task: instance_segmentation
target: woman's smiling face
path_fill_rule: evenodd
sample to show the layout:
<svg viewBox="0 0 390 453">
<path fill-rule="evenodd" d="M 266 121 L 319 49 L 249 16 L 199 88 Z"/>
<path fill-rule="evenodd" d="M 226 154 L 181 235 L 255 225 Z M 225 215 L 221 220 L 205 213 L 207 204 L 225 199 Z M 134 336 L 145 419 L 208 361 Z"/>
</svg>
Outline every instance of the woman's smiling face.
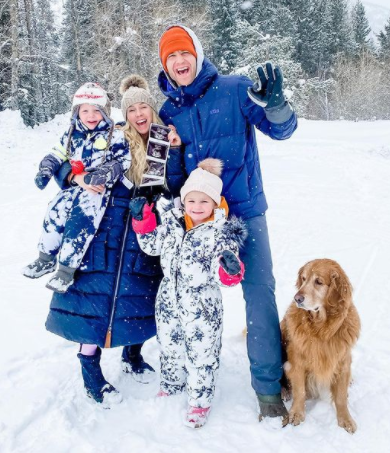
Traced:
<svg viewBox="0 0 390 453">
<path fill-rule="evenodd" d="M 127 120 L 137 131 L 143 138 L 147 137 L 149 133 L 149 128 L 153 118 L 153 110 L 148 104 L 140 102 L 132 105 L 127 109 Z"/>
</svg>

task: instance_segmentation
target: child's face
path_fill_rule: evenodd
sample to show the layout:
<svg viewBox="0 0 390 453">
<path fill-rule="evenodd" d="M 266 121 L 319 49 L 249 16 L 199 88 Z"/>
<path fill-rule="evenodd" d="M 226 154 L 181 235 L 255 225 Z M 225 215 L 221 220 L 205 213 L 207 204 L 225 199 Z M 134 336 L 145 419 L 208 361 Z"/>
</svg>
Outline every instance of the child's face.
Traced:
<svg viewBox="0 0 390 453">
<path fill-rule="evenodd" d="M 153 118 L 153 110 L 148 104 L 140 102 L 142 103 L 136 103 L 130 106 L 127 110 L 127 120 L 137 131 L 143 138 L 147 137 L 149 133 L 149 128 Z"/>
<path fill-rule="evenodd" d="M 79 117 L 82 123 L 90 130 L 94 130 L 99 123 L 99 122 L 103 120 L 103 117 L 99 109 L 96 105 L 82 104 L 79 109 Z"/>
<path fill-rule="evenodd" d="M 204 193 L 196 191 L 192 191 L 185 196 L 184 203 L 185 213 L 190 217 L 194 225 L 197 226 L 210 217 L 213 211 L 217 205 L 213 199 Z"/>
</svg>

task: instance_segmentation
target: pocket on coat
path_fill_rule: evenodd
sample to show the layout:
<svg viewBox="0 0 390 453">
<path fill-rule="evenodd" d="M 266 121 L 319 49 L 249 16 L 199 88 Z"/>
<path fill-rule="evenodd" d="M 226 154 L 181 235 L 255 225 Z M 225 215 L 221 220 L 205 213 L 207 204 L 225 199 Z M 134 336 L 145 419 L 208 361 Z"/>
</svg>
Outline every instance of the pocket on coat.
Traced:
<svg viewBox="0 0 390 453">
<path fill-rule="evenodd" d="M 102 232 L 97 234 L 91 243 L 81 263 L 80 268 L 81 272 L 104 271 L 107 267 L 106 249 L 107 237 L 107 232 Z"/>
<path fill-rule="evenodd" d="M 133 268 L 133 273 L 149 276 L 153 276 L 162 275 L 162 272 L 160 264 L 160 256 L 151 256 L 147 255 L 141 252 L 137 256 Z"/>
</svg>

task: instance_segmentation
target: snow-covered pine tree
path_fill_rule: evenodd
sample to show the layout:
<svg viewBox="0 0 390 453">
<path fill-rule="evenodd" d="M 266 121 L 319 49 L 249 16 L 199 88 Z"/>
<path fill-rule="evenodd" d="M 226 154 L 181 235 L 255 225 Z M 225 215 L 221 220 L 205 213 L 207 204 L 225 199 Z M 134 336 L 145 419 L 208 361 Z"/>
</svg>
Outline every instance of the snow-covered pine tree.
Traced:
<svg viewBox="0 0 390 453">
<path fill-rule="evenodd" d="M 257 71 L 258 65 L 264 65 L 266 61 L 270 61 L 275 65 L 280 66 L 283 72 L 284 78 L 284 88 L 288 96 L 292 96 L 292 100 L 297 109 L 299 115 L 305 115 L 308 99 L 304 77 L 301 65 L 293 57 L 295 50 L 294 43 L 292 38 L 275 35 L 263 35 L 259 30 L 260 26 L 250 25 L 246 20 L 239 20 L 237 24 L 237 28 L 240 35 L 245 41 L 245 46 L 242 50 L 237 61 L 237 66 L 233 72 L 248 76 L 254 81 L 258 78 Z"/>
<path fill-rule="evenodd" d="M 353 35 L 356 44 L 355 53 L 358 55 L 363 51 L 369 48 L 369 42 L 370 44 L 369 36 L 371 29 L 366 15 L 364 6 L 361 0 L 357 0 L 357 2 L 353 6 L 351 12 L 351 16 Z"/>
<path fill-rule="evenodd" d="M 11 87 L 12 71 L 11 64 L 12 66 L 12 57 L 13 45 L 12 34 L 11 11 L 11 7 L 15 8 L 15 1 L 0 0 L 0 111 L 12 106 L 12 99 L 11 95 L 12 91 Z M 16 108 L 15 104 L 12 108 Z"/>
<path fill-rule="evenodd" d="M 212 30 L 211 46 L 210 58 L 222 74 L 228 74 L 232 71 L 236 64 L 237 56 L 242 45 L 237 39 L 237 34 L 236 25 L 238 17 L 237 9 L 234 0 L 209 0 Z"/>
<path fill-rule="evenodd" d="M 96 2 L 85 2 L 82 0 L 66 0 L 64 4 L 63 22 L 61 31 L 62 37 L 62 41 L 60 58 L 65 72 L 66 87 L 69 100 L 73 94 L 81 84 L 91 80 L 96 80 L 94 75 L 90 64 L 95 55 L 96 50 L 95 41 L 95 36 L 99 31 L 94 29 L 93 24 L 93 16 L 95 12 Z"/>
<path fill-rule="evenodd" d="M 59 38 L 49 0 L 36 0 L 36 16 L 40 20 L 36 24 L 36 37 L 37 41 L 36 48 L 38 67 L 39 73 L 36 75 L 41 79 L 42 93 L 42 103 L 37 105 L 38 117 L 43 121 L 47 121 L 52 118 L 58 113 L 66 111 L 67 105 L 67 94 L 63 84 L 64 78 L 64 72 L 59 65 Z"/>
<path fill-rule="evenodd" d="M 348 0 L 330 0 L 329 3 L 331 17 L 330 24 L 330 53 L 332 56 L 332 60 L 340 53 L 347 55 L 352 55 L 354 50 L 354 41 L 351 24 L 349 18 L 349 11 Z"/>
<path fill-rule="evenodd" d="M 384 27 L 384 30 L 380 31 L 380 32 L 377 36 L 379 44 L 379 54 L 381 59 L 386 61 L 389 62 L 390 60 L 390 16 L 387 22 Z"/>
</svg>

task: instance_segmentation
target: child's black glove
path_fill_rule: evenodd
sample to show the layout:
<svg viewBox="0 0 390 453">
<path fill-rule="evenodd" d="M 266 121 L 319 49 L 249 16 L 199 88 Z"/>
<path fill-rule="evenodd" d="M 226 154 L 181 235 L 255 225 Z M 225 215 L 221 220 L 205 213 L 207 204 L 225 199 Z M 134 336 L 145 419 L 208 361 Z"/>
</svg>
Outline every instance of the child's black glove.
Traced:
<svg viewBox="0 0 390 453">
<path fill-rule="evenodd" d="M 138 221 L 142 221 L 143 219 L 143 209 L 146 203 L 147 204 L 149 203 L 145 197 L 136 197 L 129 202 L 129 209 L 131 214 L 134 219 Z"/>
<path fill-rule="evenodd" d="M 236 275 L 240 273 L 241 271 L 241 267 L 240 262 L 236 255 L 232 252 L 227 250 L 224 250 L 221 255 L 220 260 L 220 264 L 227 274 L 232 275 Z"/>
</svg>

